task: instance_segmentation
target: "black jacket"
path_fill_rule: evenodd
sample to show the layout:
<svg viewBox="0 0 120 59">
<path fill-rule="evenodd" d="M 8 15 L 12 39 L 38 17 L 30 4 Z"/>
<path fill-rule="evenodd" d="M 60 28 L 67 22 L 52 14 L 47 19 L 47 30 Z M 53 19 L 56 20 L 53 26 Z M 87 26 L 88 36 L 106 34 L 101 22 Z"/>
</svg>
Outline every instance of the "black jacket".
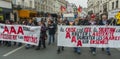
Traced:
<svg viewBox="0 0 120 59">
<path fill-rule="evenodd" d="M 53 24 L 49 24 L 48 26 L 48 30 L 49 34 L 55 34 L 56 30 L 56 28 L 55 24 L 51 23 Z"/>
<path fill-rule="evenodd" d="M 107 25 L 105 24 L 109 25 L 110 23 L 110 21 L 108 20 L 106 20 L 106 24 L 103 23 L 103 20 L 99 20 L 98 26 L 99 25 Z"/>
</svg>

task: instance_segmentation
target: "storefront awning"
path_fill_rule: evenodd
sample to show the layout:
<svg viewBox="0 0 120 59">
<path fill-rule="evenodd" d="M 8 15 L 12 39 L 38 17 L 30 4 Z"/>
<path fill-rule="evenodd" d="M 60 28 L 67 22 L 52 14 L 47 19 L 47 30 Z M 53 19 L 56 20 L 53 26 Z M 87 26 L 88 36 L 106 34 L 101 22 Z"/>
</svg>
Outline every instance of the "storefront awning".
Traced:
<svg viewBox="0 0 120 59">
<path fill-rule="evenodd" d="M 30 16 L 30 10 L 19 10 L 19 17 L 22 18 L 29 18 Z"/>
<path fill-rule="evenodd" d="M 19 10 L 19 17 L 22 18 L 29 18 L 34 17 L 38 14 L 37 13 L 36 11 L 26 10 Z"/>
</svg>

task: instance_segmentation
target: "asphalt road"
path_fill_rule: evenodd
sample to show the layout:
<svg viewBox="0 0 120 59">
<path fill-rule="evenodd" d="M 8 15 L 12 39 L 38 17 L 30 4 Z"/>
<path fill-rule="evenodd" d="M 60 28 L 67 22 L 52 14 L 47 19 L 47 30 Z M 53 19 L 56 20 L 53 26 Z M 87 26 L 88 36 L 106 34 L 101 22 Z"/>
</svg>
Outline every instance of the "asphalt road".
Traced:
<svg viewBox="0 0 120 59">
<path fill-rule="evenodd" d="M 58 54 L 57 53 L 57 46 L 56 44 L 58 43 L 50 44 L 52 45 L 47 45 L 48 42 L 46 42 L 47 48 L 45 49 L 41 48 L 41 49 L 37 51 L 36 51 L 34 46 L 34 48 L 26 49 L 25 50 L 25 45 L 21 46 L 22 47 L 14 46 L 9 47 L 1 45 L 0 46 L 0 59 L 120 59 L 120 49 L 111 49 L 111 51 L 112 55 L 110 56 L 107 55 L 105 51 L 103 52 L 102 53 L 101 49 L 97 49 L 97 53 L 96 56 L 94 56 L 89 52 L 89 48 L 81 48 L 81 55 L 78 54 L 73 51 L 73 48 L 71 48 L 65 47 L 65 49 L 62 53 Z"/>
<path fill-rule="evenodd" d="M 117 49 L 111 49 L 111 51 L 112 55 L 110 56 L 109 56 L 104 52 L 101 51 L 101 49 L 97 49 L 97 53 L 96 56 L 94 56 L 89 52 L 89 48 L 81 48 L 82 55 L 81 53 L 81 55 L 74 53 L 73 48 L 68 48 L 66 47 L 64 51 L 62 53 L 58 54 L 57 53 L 57 48 L 56 44 L 51 44 L 53 45 L 47 45 L 47 48 L 45 49 L 41 48 L 40 50 L 36 51 L 35 48 L 25 49 L 24 45 L 20 47 L 15 46 L 9 47 L 4 46 L 0 46 L 0 59 L 120 59 L 120 51 Z"/>
</svg>

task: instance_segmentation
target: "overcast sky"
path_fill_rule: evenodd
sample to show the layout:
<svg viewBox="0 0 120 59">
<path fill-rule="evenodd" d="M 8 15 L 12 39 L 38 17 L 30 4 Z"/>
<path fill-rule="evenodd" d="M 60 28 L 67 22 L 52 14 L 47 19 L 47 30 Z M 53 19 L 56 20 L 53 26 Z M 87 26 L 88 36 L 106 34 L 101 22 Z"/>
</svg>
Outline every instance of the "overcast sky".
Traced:
<svg viewBox="0 0 120 59">
<path fill-rule="evenodd" d="M 65 0 L 71 3 L 75 3 L 78 7 L 79 5 L 83 7 L 87 7 L 87 0 Z"/>
</svg>

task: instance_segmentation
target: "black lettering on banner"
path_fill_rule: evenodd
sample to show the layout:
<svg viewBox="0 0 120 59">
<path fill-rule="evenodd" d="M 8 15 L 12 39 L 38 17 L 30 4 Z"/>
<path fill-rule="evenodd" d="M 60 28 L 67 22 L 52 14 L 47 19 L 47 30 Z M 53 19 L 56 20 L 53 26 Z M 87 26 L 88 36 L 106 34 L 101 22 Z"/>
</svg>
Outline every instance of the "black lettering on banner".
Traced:
<svg viewBox="0 0 120 59">
<path fill-rule="evenodd" d="M 94 27 L 93 32 L 98 32 L 96 28 L 95 29 Z"/>
<path fill-rule="evenodd" d="M 78 32 L 82 33 L 83 32 L 83 28 L 81 29 L 77 29 L 77 33 Z"/>
<path fill-rule="evenodd" d="M 117 29 L 116 32 L 120 32 L 120 29 Z"/>
<path fill-rule="evenodd" d="M 26 27 L 23 27 L 23 30 L 26 31 L 30 31 L 30 28 Z"/>
<path fill-rule="evenodd" d="M 72 32 L 72 36 L 76 36 L 76 32 Z"/>
<path fill-rule="evenodd" d="M 98 40 L 102 40 L 102 36 L 96 36 L 95 39 Z"/>
<path fill-rule="evenodd" d="M 18 38 L 20 39 L 24 39 L 22 38 L 24 37 L 19 35 Z"/>
<path fill-rule="evenodd" d="M 61 27 L 60 30 L 60 32 L 64 32 L 64 28 Z"/>
</svg>

